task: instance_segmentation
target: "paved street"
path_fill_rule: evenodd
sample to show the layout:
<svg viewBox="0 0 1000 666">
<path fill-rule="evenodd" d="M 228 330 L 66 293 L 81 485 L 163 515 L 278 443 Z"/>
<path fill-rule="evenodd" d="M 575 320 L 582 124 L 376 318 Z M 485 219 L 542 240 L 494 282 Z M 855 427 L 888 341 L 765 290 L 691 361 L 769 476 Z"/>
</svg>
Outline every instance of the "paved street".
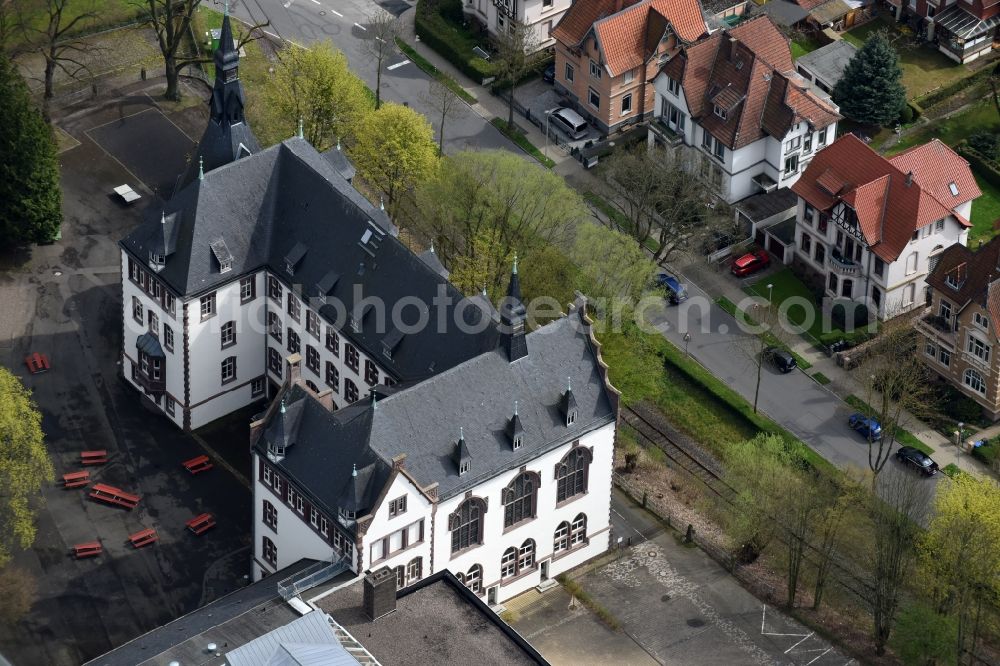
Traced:
<svg viewBox="0 0 1000 666">
<path fill-rule="evenodd" d="M 267 30 L 302 46 L 327 39 L 346 54 L 353 70 L 374 90 L 376 80 L 376 69 L 373 59 L 364 52 L 363 40 L 369 39 L 364 28 L 369 16 L 379 5 L 396 15 L 414 11 L 415 4 L 399 0 L 387 0 L 377 4 L 371 0 L 262 0 L 250 3 L 242 2 L 233 7 L 233 15 L 245 21 L 261 20 L 263 13 L 272 23 Z M 387 62 L 382 73 L 382 98 L 399 103 L 405 103 L 424 114 L 432 123 L 437 134 L 439 127 L 437 116 L 425 99 L 431 78 L 397 51 Z M 460 102 L 447 122 L 444 151 L 451 153 L 466 149 L 506 149 L 524 154 L 491 125 L 466 104 Z"/>
</svg>

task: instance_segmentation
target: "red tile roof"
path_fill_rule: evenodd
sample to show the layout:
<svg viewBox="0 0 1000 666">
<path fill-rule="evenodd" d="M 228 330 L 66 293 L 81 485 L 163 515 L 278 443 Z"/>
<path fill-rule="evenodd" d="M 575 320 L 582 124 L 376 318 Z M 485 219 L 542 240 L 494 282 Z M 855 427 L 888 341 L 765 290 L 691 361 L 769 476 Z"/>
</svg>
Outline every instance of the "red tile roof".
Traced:
<svg viewBox="0 0 1000 666">
<path fill-rule="evenodd" d="M 814 157 L 792 189 L 795 193 L 820 210 L 829 211 L 841 200 L 855 210 L 863 236 L 874 253 L 888 263 L 896 260 L 916 230 L 950 215 L 968 227 L 968 221 L 953 211 L 951 206 L 942 205 L 915 170 L 911 177 L 896 164 L 880 155 L 851 133 L 841 137 Z M 972 178 L 968 165 L 964 163 L 953 165 L 952 177 L 962 182 Z M 935 174 L 934 168 L 924 165 L 923 174 Z M 917 152 L 918 156 L 932 153 Z"/>
<path fill-rule="evenodd" d="M 960 309 L 972 300 L 988 310 L 992 322 L 1000 322 L 1000 235 L 974 251 L 966 246 L 957 243 L 942 251 L 935 267 L 926 278 L 927 284 L 944 295 L 949 300 L 959 304 Z M 952 278 L 952 284 L 945 280 L 950 274 Z M 1000 330 L 1000 325 L 996 325 L 994 331 Z"/>
<path fill-rule="evenodd" d="M 603 55 L 604 63 L 613 77 L 646 63 L 667 24 L 682 42 L 694 42 L 707 31 L 698 0 L 618 0 L 576 0 L 551 33 L 556 40 L 567 46 L 575 46 L 581 43 L 593 28 Z M 655 37 L 648 34 L 650 28 L 661 31 Z"/>
<path fill-rule="evenodd" d="M 889 160 L 903 172 L 912 172 L 923 188 L 947 208 L 954 208 L 961 204 L 981 196 L 981 192 L 968 166 L 968 162 L 940 140 L 935 138 L 930 142 L 911 148 Z M 952 194 L 951 184 L 954 184 L 957 194 Z"/>
<path fill-rule="evenodd" d="M 716 33 L 695 44 L 681 48 L 683 52 L 665 66 L 664 72 L 681 82 L 690 113 L 711 134 L 732 149 L 740 148 L 768 135 L 783 139 L 792 125 L 806 119 L 815 129 L 825 128 L 840 118 L 831 106 L 810 92 L 794 73 L 788 40 L 765 15 L 750 20 L 731 30 Z M 713 104 L 728 110 L 725 120 L 713 113 Z"/>
</svg>

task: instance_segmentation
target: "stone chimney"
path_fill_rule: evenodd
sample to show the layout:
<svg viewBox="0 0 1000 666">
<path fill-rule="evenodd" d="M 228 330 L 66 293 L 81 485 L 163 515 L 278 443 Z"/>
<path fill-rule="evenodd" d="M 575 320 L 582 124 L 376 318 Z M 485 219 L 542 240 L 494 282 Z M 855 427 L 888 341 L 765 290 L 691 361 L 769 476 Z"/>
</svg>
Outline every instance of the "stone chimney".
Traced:
<svg viewBox="0 0 1000 666">
<path fill-rule="evenodd" d="M 328 411 L 333 411 L 334 402 L 333 399 L 333 390 L 329 388 L 323 391 L 322 391 L 316 395 L 317 401 Z"/>
<path fill-rule="evenodd" d="M 386 566 L 367 575 L 363 584 L 363 608 L 365 613 L 370 620 L 374 620 L 396 611 L 396 576 L 392 569 Z"/>
<path fill-rule="evenodd" d="M 293 386 L 297 384 L 302 384 L 301 373 L 301 354 L 297 353 L 293 353 L 286 357 L 286 363 L 288 367 L 288 374 L 287 374 L 289 386 Z"/>
<path fill-rule="evenodd" d="M 738 39 L 730 35 L 728 38 L 728 52 L 730 62 L 735 62 L 737 57 L 738 43 Z"/>
</svg>

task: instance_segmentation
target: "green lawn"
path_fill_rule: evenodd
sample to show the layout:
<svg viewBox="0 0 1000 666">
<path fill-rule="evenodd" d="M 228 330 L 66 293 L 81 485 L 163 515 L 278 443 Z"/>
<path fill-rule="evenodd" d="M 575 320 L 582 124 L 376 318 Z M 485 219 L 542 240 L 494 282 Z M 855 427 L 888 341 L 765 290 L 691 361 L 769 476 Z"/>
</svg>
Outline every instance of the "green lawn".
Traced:
<svg viewBox="0 0 1000 666">
<path fill-rule="evenodd" d="M 896 442 L 902 446 L 910 446 L 930 455 L 935 449 L 925 444 L 914 435 L 901 427 L 896 427 Z M 873 416 L 876 412 L 868 404 L 856 396 L 850 395 L 845 398 L 845 402 L 854 408 L 869 416 Z"/>
<path fill-rule="evenodd" d="M 888 28 L 891 39 L 895 39 L 895 45 L 900 57 L 900 65 L 903 72 L 902 81 L 907 90 L 908 99 L 916 99 L 938 88 L 971 74 L 968 68 L 955 62 L 931 46 L 913 44 L 913 32 L 901 33 L 892 21 L 881 17 L 843 34 L 843 38 L 860 49 L 871 34 L 879 29 Z"/>
<path fill-rule="evenodd" d="M 961 113 L 947 118 L 931 122 L 908 134 L 888 150 L 887 154 L 891 156 L 913 146 L 925 143 L 936 137 L 950 146 L 954 146 L 959 142 L 973 134 L 982 131 L 1000 133 L 1000 118 L 995 107 L 991 101 L 983 100 Z"/>
<path fill-rule="evenodd" d="M 827 385 L 832 381 L 828 377 L 821 372 L 815 372 L 812 376 L 815 381 L 822 385 Z"/>
<path fill-rule="evenodd" d="M 969 245 L 973 247 L 973 241 L 982 240 L 987 241 L 999 233 L 994 228 L 994 222 L 1000 218 L 1000 188 L 994 187 L 977 175 L 976 180 L 982 192 L 982 196 L 973 202 L 971 221 L 974 227 L 970 230 Z"/>
<path fill-rule="evenodd" d="M 550 169 L 555 166 L 555 162 L 542 153 L 542 151 L 532 144 L 525 135 L 520 130 L 508 128 L 506 120 L 501 118 L 493 118 L 490 122 L 502 133 L 519 146 L 538 161 L 545 167 Z"/>
<path fill-rule="evenodd" d="M 797 59 L 819 48 L 824 45 L 819 41 L 811 38 L 805 35 L 801 35 L 792 40 L 790 44 L 791 52 L 793 59 Z"/>
</svg>

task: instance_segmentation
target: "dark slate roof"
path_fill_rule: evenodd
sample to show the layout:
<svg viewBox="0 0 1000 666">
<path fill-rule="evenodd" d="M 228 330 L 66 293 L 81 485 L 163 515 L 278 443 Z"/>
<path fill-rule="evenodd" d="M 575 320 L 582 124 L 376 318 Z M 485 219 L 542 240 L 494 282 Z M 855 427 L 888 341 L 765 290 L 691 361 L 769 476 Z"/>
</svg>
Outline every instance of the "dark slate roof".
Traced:
<svg viewBox="0 0 1000 666">
<path fill-rule="evenodd" d="M 432 245 L 432 247 L 418 255 L 420 259 L 438 274 L 447 279 L 450 273 L 440 260 Z"/>
<path fill-rule="evenodd" d="M 760 11 L 768 15 L 774 23 L 784 26 L 792 26 L 808 17 L 808 11 L 798 5 L 786 0 L 772 0 L 760 7 Z"/>
<path fill-rule="evenodd" d="M 336 170 L 348 181 L 352 181 L 356 173 L 356 170 L 353 164 L 341 149 L 339 142 L 336 146 L 322 153 L 322 155 L 331 165 Z"/>
<path fill-rule="evenodd" d="M 186 297 L 203 293 L 266 266 L 289 283 L 300 285 L 308 296 L 316 295 L 317 284 L 329 285 L 332 272 L 340 277 L 326 296 L 343 304 L 349 314 L 353 310 L 356 295 L 380 297 L 385 304 L 386 317 L 366 317 L 358 334 L 344 327 L 333 304 L 320 308 L 321 315 L 402 380 L 423 378 L 451 367 L 495 346 L 497 334 L 492 325 L 475 334 L 462 333 L 454 323 L 456 315 L 472 326 L 483 321 L 483 311 L 465 300 L 455 289 L 394 237 L 395 230 L 385 213 L 365 200 L 306 140 L 295 137 L 256 154 L 218 168 L 191 183 L 165 205 L 165 210 L 149 209 L 144 222 L 121 242 L 122 247 L 144 263 L 151 249 L 162 245 L 162 214 L 177 216 L 176 249 L 157 276 L 173 291 Z M 439 332 L 436 325 L 426 326 L 420 332 L 403 335 L 388 360 L 383 354 L 383 339 L 391 332 L 383 325 L 398 300 L 415 298 L 427 304 L 430 322 L 448 321 L 447 331 Z M 232 271 L 222 274 L 212 253 L 211 243 L 222 238 L 233 259 Z M 286 272 L 286 259 L 296 249 L 306 248 L 291 277 Z M 377 249 L 359 242 L 372 227 L 381 231 Z M 450 304 L 434 303 L 440 288 L 452 299 Z"/>
<path fill-rule="evenodd" d="M 760 193 L 746 198 L 736 203 L 734 207 L 753 222 L 759 222 L 784 212 L 793 213 L 798 201 L 797 195 L 788 188 L 784 187 L 769 193 Z"/>
<path fill-rule="evenodd" d="M 374 466 L 366 492 L 368 502 L 381 491 L 396 456 L 406 454 L 404 466 L 422 488 L 437 482 L 441 499 L 459 494 L 492 476 L 517 467 L 552 449 L 615 420 L 617 412 L 617 396 L 609 390 L 579 306 L 568 315 L 527 335 L 528 355 L 511 363 L 502 347 L 489 351 L 423 382 L 379 400 L 376 406 L 360 402 L 331 414 L 306 390 L 296 385 L 286 394 L 289 404 L 299 401 L 306 403 L 295 444 L 277 464 L 306 494 L 316 497 L 332 514 L 340 490 L 349 479 L 353 467 Z M 507 431 L 515 400 L 524 436 L 522 447 L 513 451 Z M 459 477 L 454 455 L 460 427 L 471 463 L 471 471 Z M 571 378 L 578 416 L 568 428 L 563 408 L 567 377 Z M 266 452 L 266 435 L 253 444 L 261 454 Z"/>
</svg>

